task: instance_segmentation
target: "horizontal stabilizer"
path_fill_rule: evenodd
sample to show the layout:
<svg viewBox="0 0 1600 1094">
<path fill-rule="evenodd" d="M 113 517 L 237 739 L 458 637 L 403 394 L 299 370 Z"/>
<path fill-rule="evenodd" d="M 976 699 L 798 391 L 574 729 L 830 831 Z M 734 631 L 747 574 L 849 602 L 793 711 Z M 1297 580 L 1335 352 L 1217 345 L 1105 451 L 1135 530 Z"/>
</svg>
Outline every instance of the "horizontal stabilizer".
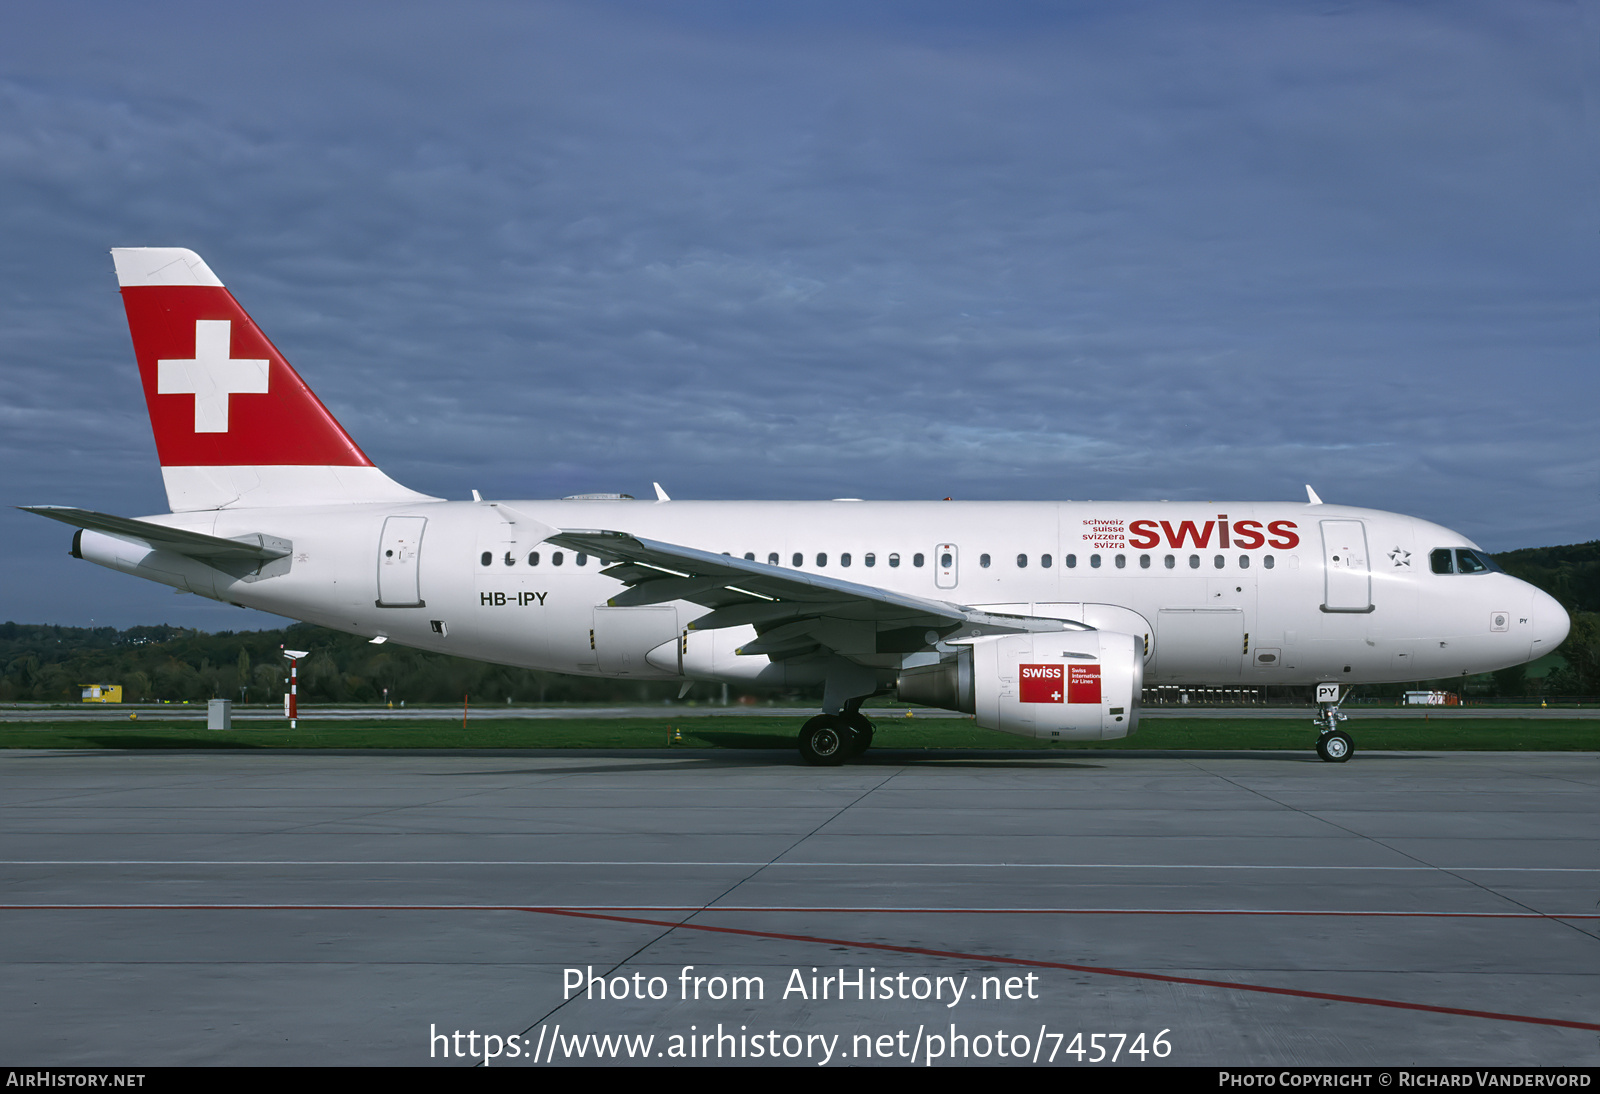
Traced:
<svg viewBox="0 0 1600 1094">
<path fill-rule="evenodd" d="M 287 541 L 263 534 L 227 539 L 169 527 L 149 522 L 65 506 L 25 506 L 21 509 L 71 525 L 145 543 L 152 548 L 171 552 L 204 561 L 270 561 L 287 556 L 292 550 Z"/>
</svg>

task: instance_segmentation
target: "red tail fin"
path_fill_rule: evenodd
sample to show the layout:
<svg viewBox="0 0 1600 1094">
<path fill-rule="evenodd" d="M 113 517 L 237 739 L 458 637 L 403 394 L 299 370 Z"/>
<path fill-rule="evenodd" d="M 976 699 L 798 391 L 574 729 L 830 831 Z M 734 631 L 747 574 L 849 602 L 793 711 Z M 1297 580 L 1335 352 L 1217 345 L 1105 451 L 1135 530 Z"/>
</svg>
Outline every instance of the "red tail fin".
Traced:
<svg viewBox="0 0 1600 1094">
<path fill-rule="evenodd" d="M 236 506 L 289 505 L 420 499 L 426 497 L 400 487 L 376 468 L 196 253 L 180 248 L 114 249 L 113 254 L 169 499 L 175 511 Z"/>
</svg>

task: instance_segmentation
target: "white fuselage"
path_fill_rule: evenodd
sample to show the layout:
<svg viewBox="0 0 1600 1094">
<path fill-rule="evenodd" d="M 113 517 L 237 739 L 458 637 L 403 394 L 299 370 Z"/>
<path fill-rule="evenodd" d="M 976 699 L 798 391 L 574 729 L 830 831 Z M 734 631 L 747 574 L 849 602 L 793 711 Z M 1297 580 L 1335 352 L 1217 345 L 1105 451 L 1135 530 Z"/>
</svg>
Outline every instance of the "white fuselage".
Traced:
<svg viewBox="0 0 1600 1094">
<path fill-rule="evenodd" d="M 1503 572 L 1437 574 L 1429 566 L 1430 551 L 1475 546 L 1442 526 L 1390 513 L 1320 504 L 1096 502 L 667 502 L 581 500 L 507 502 L 506 506 L 559 529 L 609 529 L 888 589 L 1006 613 L 1061 617 L 1144 638 L 1146 683 L 1256 685 L 1409 681 L 1472 674 L 1524 663 L 1553 649 L 1566 635 L 1568 616 L 1552 598 Z M 818 679 L 805 665 L 734 653 L 753 630 L 685 631 L 706 609 L 686 601 L 637 609 L 605 606 L 624 586 L 601 573 L 602 561 L 520 536 L 517 523 L 494 503 L 425 501 L 299 508 L 225 509 L 144 518 L 156 523 L 226 538 L 262 533 L 292 542 L 292 555 L 241 579 L 193 560 L 88 530 L 80 550 L 91 561 L 214 598 L 366 636 L 498 663 L 574 674 L 792 684 Z M 907 652 L 902 639 L 892 650 L 853 650 L 856 659 L 887 672 L 934 654 Z"/>
</svg>

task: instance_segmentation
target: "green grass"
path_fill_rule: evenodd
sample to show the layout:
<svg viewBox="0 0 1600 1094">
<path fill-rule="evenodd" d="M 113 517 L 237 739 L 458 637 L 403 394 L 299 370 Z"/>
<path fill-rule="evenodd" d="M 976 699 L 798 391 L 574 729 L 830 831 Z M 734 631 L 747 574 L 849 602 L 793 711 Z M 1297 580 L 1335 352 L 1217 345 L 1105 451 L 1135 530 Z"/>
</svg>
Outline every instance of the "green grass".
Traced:
<svg viewBox="0 0 1600 1094">
<path fill-rule="evenodd" d="M 685 717 L 668 719 L 569 719 L 485 720 L 462 727 L 459 720 L 303 721 L 295 731 L 271 724 L 213 732 L 188 722 L 151 715 L 125 722 L 0 723 L 0 749 L 260 749 L 264 748 L 429 749 L 585 748 L 590 749 L 725 748 L 794 749 L 799 720 L 791 717 Z M 1190 750 L 1311 749 L 1316 735 L 1308 715 L 1278 719 L 1146 719 L 1134 737 L 1116 741 L 1055 745 L 980 729 L 964 719 L 879 718 L 874 749 L 975 749 L 979 750 L 1096 749 Z M 1467 718 L 1361 719 L 1358 713 L 1345 724 L 1359 751 L 1440 750 L 1570 751 L 1600 749 L 1600 721 L 1569 719 Z M 682 735 L 680 743 L 668 741 L 674 731 Z"/>
</svg>

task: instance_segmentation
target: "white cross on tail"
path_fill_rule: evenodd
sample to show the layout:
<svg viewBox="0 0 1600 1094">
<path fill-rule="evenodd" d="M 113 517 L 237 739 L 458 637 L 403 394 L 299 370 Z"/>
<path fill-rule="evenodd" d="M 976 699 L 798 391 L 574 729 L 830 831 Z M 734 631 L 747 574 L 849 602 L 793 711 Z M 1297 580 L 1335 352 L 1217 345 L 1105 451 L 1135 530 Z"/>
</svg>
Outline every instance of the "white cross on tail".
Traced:
<svg viewBox="0 0 1600 1094">
<path fill-rule="evenodd" d="M 231 320 L 197 320 L 195 326 L 195 358 L 185 360 L 158 360 L 157 394 L 194 394 L 195 433 L 225 433 L 229 431 L 229 395 L 237 393 L 265 394 L 268 390 L 269 361 L 265 359 L 231 359 Z"/>
</svg>

